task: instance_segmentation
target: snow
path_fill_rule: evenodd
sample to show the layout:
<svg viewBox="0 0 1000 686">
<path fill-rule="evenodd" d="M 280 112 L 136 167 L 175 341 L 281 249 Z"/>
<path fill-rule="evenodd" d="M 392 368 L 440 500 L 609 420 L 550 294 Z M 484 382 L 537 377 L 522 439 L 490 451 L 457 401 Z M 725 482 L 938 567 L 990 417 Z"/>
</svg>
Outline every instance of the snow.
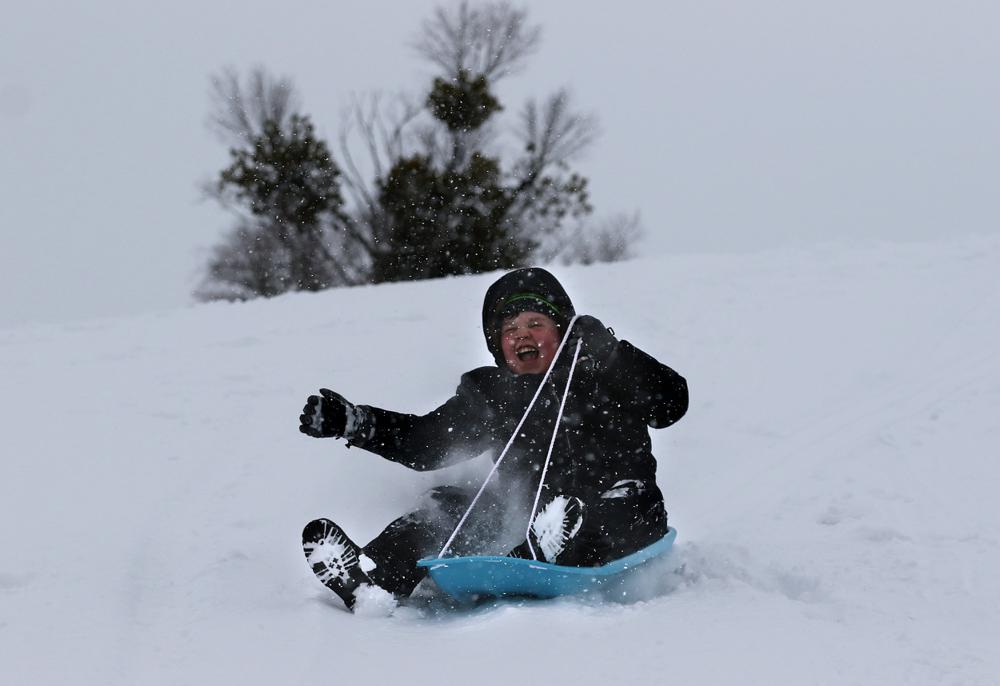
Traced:
<svg viewBox="0 0 1000 686">
<path fill-rule="evenodd" d="M 354 614 L 359 617 L 388 617 L 393 614 L 397 606 L 397 602 L 392 593 L 373 585 L 363 584 L 355 591 L 355 605 L 353 609 Z"/>
<path fill-rule="evenodd" d="M 529 539 L 529 548 L 544 561 L 554 561 L 558 555 L 562 552 L 567 540 L 576 534 L 582 526 L 583 520 L 578 514 L 574 513 L 567 518 L 567 511 L 580 510 L 580 501 L 571 499 L 565 496 L 558 495 L 546 504 L 531 521 L 531 530 L 537 538 L 538 550 L 534 550 Z M 565 528 L 565 524 L 571 524 Z"/>
<path fill-rule="evenodd" d="M 299 533 L 307 520 L 326 515 L 363 543 L 439 479 L 477 479 L 489 466 L 482 458 L 438 473 L 416 473 L 332 440 L 311 440 L 296 431 L 304 397 L 326 386 L 353 400 L 417 413 L 429 410 L 450 395 L 462 372 L 490 361 L 479 330 L 480 298 L 496 274 L 306 294 L 236 305 L 216 304 L 148 316 L 0 330 L 2 457 L 0 461 L 0 634 L 5 682 L 51 684 L 298 683 L 320 679 L 370 683 L 524 683 L 993 684 L 1000 680 L 1000 465 L 1000 287 L 1000 240 L 984 237 L 927 243 L 775 250 L 746 255 L 656 257 L 615 265 L 556 269 L 580 308 L 687 376 L 693 397 L 688 417 L 653 436 L 661 483 L 679 536 L 673 552 L 617 598 L 505 604 L 462 613 L 432 600 L 392 610 L 374 596 L 364 616 L 349 614 L 313 577 L 300 552 Z"/>
</svg>

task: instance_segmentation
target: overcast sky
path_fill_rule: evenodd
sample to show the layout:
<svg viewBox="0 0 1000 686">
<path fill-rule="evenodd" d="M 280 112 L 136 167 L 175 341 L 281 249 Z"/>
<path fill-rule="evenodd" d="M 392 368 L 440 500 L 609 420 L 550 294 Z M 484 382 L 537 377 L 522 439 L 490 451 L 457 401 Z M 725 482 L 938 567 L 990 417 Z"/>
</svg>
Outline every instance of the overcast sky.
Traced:
<svg viewBox="0 0 1000 686">
<path fill-rule="evenodd" d="M 531 17 L 543 26 L 543 46 L 523 73 L 502 83 L 499 96 L 512 116 L 523 100 L 568 85 L 580 107 L 597 115 L 603 135 L 576 167 L 589 177 L 597 215 L 639 210 L 649 235 L 641 247 L 648 252 L 730 250 L 821 241 L 906 240 L 1000 229 L 1000 3 L 915 1 L 810 3 L 795 0 L 742 3 L 713 0 L 591 4 L 570 0 L 539 1 L 531 4 Z M 231 222 L 225 213 L 199 196 L 198 183 L 216 174 L 227 162 L 226 149 L 207 128 L 209 75 L 230 64 L 245 71 L 256 64 L 292 78 L 322 135 L 335 139 L 343 106 L 353 94 L 372 91 L 421 93 L 431 72 L 407 46 L 436 3 L 428 0 L 302 3 L 240 2 L 42 2 L 7 3 L 0 61 L 0 327 L 30 321 L 63 321 L 168 308 L 189 304 L 209 248 Z"/>
</svg>

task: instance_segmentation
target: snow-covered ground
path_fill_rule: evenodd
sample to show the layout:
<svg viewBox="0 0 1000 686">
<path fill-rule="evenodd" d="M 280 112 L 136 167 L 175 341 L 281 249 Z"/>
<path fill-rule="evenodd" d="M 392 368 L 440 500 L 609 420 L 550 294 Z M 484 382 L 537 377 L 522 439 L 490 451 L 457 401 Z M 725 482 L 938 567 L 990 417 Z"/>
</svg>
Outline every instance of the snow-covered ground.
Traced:
<svg viewBox="0 0 1000 686">
<path fill-rule="evenodd" d="M 483 460 L 440 473 L 418 474 L 334 441 L 312 441 L 296 431 L 304 396 L 326 385 L 357 401 L 422 413 L 448 397 L 464 370 L 489 362 L 479 328 L 480 297 L 496 275 L 324 292 L 63 327 L 0 330 L 0 543 L 0 651 L 4 683 L 64 684 L 501 683 L 855 684 L 997 684 L 1000 670 L 1000 239 L 979 238 L 940 243 L 773 251 L 750 255 L 661 257 L 614 265 L 555 270 L 579 306 L 686 376 L 693 396 L 689 415 L 677 425 L 653 434 L 660 478 L 679 537 L 674 552 L 618 600 L 508 604 L 467 613 L 406 606 L 390 617 L 352 617 L 312 577 L 300 554 L 299 533 L 306 520 L 327 515 L 366 541 L 432 483 L 484 470 Z"/>
</svg>

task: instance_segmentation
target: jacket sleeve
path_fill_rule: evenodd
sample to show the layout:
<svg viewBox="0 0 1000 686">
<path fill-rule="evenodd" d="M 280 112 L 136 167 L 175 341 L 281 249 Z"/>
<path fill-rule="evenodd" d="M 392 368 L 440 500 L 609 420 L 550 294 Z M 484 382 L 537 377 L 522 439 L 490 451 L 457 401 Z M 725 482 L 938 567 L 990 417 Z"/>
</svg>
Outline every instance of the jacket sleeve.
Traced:
<svg viewBox="0 0 1000 686">
<path fill-rule="evenodd" d="M 470 372 L 464 375 L 455 395 L 439 407 L 424 415 L 405 414 L 370 406 L 362 406 L 369 415 L 370 426 L 364 438 L 351 440 L 352 444 L 413 469 L 423 471 L 441 468 L 479 455 L 490 446 L 491 438 L 486 425 L 489 409 Z"/>
<path fill-rule="evenodd" d="M 606 372 L 611 393 L 613 398 L 641 416 L 650 428 L 664 428 L 678 421 L 687 411 L 689 399 L 687 382 L 680 374 L 623 339 L 618 344 Z"/>
</svg>

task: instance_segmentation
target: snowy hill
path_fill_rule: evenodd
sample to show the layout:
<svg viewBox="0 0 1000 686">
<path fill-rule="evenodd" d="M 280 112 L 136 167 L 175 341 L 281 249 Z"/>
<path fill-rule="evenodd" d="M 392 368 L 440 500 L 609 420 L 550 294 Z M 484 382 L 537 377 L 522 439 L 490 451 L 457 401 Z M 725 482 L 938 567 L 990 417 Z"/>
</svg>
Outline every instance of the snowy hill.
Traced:
<svg viewBox="0 0 1000 686">
<path fill-rule="evenodd" d="M 748 255 L 655 258 L 616 265 L 555 270 L 583 313 L 592 313 L 687 377 L 693 398 L 688 417 L 654 435 L 654 450 L 678 542 L 672 555 L 620 600 L 512 604 L 465 614 L 407 606 L 388 618 L 350 616 L 314 579 L 301 557 L 298 534 L 308 519 L 329 515 L 364 542 L 435 481 L 482 473 L 481 462 L 420 475 L 338 442 L 309 440 L 296 431 L 304 396 L 325 385 L 356 401 L 422 413 L 448 397 L 462 372 L 490 361 L 479 328 L 480 299 L 494 275 L 297 295 L 239 305 L 218 305 L 70 327 L 36 327 L 0 331 L 2 457 L 0 461 L 0 635 L 5 683 L 63 684 L 500 683 L 647 684 L 994 684 L 1000 681 L 1000 464 L 1000 240 L 984 237 L 944 243 L 777 251 Z"/>
</svg>

